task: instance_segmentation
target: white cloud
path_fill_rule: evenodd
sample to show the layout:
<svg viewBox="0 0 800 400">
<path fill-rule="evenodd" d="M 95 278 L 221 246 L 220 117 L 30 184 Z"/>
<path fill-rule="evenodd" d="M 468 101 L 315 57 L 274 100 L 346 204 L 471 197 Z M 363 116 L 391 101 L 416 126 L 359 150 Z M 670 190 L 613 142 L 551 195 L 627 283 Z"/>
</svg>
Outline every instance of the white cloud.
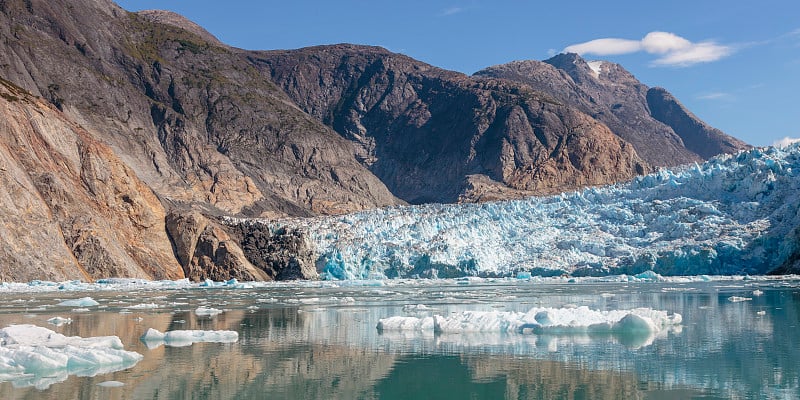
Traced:
<svg viewBox="0 0 800 400">
<path fill-rule="evenodd" d="M 800 138 L 791 138 L 787 136 L 774 142 L 773 142 L 772 146 L 781 148 L 786 147 L 794 143 L 800 142 Z"/>
<path fill-rule="evenodd" d="M 569 46 L 564 49 L 564 52 L 582 54 L 593 54 L 602 56 L 609 55 L 615 55 L 633 53 L 641 50 L 642 46 L 641 41 L 611 38 L 603 38 Z"/>
<path fill-rule="evenodd" d="M 703 42 L 701 43 L 693 44 L 689 47 L 673 51 L 668 53 L 664 56 L 654 61 L 654 65 L 679 66 L 689 66 L 694 64 L 710 62 L 716 61 L 729 55 L 733 52 L 732 48 L 711 42 Z"/>
<path fill-rule="evenodd" d="M 581 54 L 592 54 L 602 56 L 634 53 L 642 51 L 661 56 L 654 61 L 652 65 L 665 66 L 688 66 L 700 63 L 716 61 L 733 53 L 733 47 L 718 44 L 712 41 L 707 41 L 695 43 L 673 33 L 656 31 L 648 33 L 642 40 L 635 40 L 615 38 L 602 38 L 568 46 L 563 51 Z"/>
</svg>

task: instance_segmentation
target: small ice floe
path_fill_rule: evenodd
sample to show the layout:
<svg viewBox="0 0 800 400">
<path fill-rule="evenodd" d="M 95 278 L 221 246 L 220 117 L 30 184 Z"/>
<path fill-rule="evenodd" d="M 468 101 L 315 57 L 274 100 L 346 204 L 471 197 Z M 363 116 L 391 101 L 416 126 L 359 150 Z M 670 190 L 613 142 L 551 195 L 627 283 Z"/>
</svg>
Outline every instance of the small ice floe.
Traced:
<svg viewBox="0 0 800 400">
<path fill-rule="evenodd" d="M 0 330 L 0 381 L 12 381 L 15 386 L 33 386 L 44 390 L 52 384 L 66 380 L 69 375 L 92 376 L 126 369 L 134 365 L 144 357 L 140 353 L 123 350 L 123 344 L 117 336 L 92 337 L 85 338 L 76 336 L 68 337 L 43 327 L 28 324 L 24 325 L 12 325 Z"/>
<path fill-rule="evenodd" d="M 158 304 L 154 303 L 140 303 L 142 304 L 138 304 L 131 306 L 130 306 L 126 308 L 133 309 L 140 309 L 138 310 L 145 309 L 156 309 L 160 307 Z"/>
<path fill-rule="evenodd" d="M 525 312 L 481 311 L 465 311 L 447 316 L 414 317 L 396 316 L 379 320 L 377 328 L 380 332 L 391 331 L 432 331 L 438 334 L 452 334 L 475 333 L 555 335 L 594 334 L 611 334 L 623 339 L 635 347 L 639 347 L 650 344 L 656 335 L 662 335 L 671 330 L 678 329 L 682 321 L 680 314 L 646 308 L 606 311 L 592 310 L 585 306 L 574 308 L 548 308 L 538 307 Z"/>
<path fill-rule="evenodd" d="M 641 273 L 634 275 L 631 280 L 637 281 L 658 282 L 666 280 L 663 276 L 651 270 L 648 270 Z"/>
<path fill-rule="evenodd" d="M 195 310 L 195 314 L 198 316 L 204 317 L 208 317 L 212 318 L 219 314 L 223 313 L 223 311 L 219 309 L 213 308 L 212 307 L 200 306 Z"/>
<path fill-rule="evenodd" d="M 760 296 L 764 294 L 764 292 L 758 289 L 757 289 L 752 292 L 752 295 L 756 297 Z"/>
<path fill-rule="evenodd" d="M 58 316 L 57 317 L 53 317 L 47 320 L 48 323 L 57 327 L 59 327 L 63 325 L 72 323 L 74 321 L 70 318 L 65 318 Z"/>
<path fill-rule="evenodd" d="M 111 381 L 105 381 L 97 384 L 97 386 L 104 387 L 112 388 L 123 387 L 125 384 L 122 382 L 110 380 Z"/>
<path fill-rule="evenodd" d="M 71 307 L 81 307 L 79 308 L 91 307 L 99 305 L 99 303 L 90 297 L 83 297 L 83 298 L 67 300 L 61 302 L 57 304 L 58 306 Z"/>
<path fill-rule="evenodd" d="M 140 339 L 143 342 L 151 349 L 164 345 L 174 347 L 183 347 L 193 345 L 191 344 L 201 342 L 224 343 L 234 343 L 238 341 L 238 334 L 236 331 L 222 330 L 177 330 L 162 332 L 150 327 Z"/>
<path fill-rule="evenodd" d="M 731 296 L 727 298 L 728 301 L 733 302 L 737 302 L 752 301 L 752 298 L 748 297 L 732 296 Z"/>
</svg>

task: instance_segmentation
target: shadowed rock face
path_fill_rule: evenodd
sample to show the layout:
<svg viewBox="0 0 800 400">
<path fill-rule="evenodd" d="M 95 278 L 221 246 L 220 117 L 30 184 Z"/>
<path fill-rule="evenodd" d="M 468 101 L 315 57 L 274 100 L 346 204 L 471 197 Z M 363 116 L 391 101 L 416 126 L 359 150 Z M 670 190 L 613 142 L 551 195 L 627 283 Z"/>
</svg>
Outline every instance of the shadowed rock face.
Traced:
<svg viewBox="0 0 800 400">
<path fill-rule="evenodd" d="M 550 96 L 560 102 L 576 108 L 608 126 L 614 133 L 633 145 L 639 155 L 650 164 L 657 166 L 674 166 L 702 160 L 721 153 L 732 153 L 750 146 L 709 126 L 690 113 L 662 88 L 648 88 L 618 64 L 599 61 L 587 62 L 576 54 L 561 54 L 543 62 L 535 61 L 519 61 L 487 68 L 476 73 L 476 76 L 500 78 L 522 83 Z"/>
<path fill-rule="evenodd" d="M 560 104 L 522 84 L 492 79 L 474 78 L 437 68 L 380 48 L 348 45 L 334 45 L 287 51 L 261 52 L 256 60 L 302 109 L 358 145 L 358 159 L 381 179 L 396 196 L 413 203 L 467 201 L 482 198 L 482 193 L 476 193 L 469 177 L 481 176 L 498 184 L 481 187 L 493 187 L 495 197 L 504 198 L 504 194 L 495 192 L 504 186 L 510 197 L 526 194 L 544 194 L 590 185 L 598 185 L 627 179 L 650 170 L 631 146 L 609 132 L 606 127 L 576 109 Z"/>
</svg>

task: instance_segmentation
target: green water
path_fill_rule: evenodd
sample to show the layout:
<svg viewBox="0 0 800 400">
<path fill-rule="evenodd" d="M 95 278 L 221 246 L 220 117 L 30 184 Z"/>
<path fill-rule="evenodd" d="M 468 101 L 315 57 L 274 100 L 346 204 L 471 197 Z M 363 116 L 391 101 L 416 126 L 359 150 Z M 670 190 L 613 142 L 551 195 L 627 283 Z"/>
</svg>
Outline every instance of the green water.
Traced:
<svg viewBox="0 0 800 400">
<path fill-rule="evenodd" d="M 70 336 L 118 335 L 128 350 L 140 352 L 145 358 L 129 369 L 92 376 L 48 374 L 0 382 L 0 399 L 576 399 L 679 399 L 683 398 L 800 399 L 800 282 L 791 280 L 688 283 L 621 283 L 545 284 L 512 281 L 459 283 L 422 281 L 382 286 L 339 286 L 323 283 L 281 284 L 259 289 L 190 289 L 116 292 L 0 294 L 0 327 L 22 323 L 42 326 Z M 683 314 L 683 325 L 677 330 L 647 339 L 628 340 L 610 335 L 577 334 L 556 336 L 489 334 L 434 335 L 409 332 L 379 333 L 375 328 L 379 318 L 417 313 L 403 306 L 424 304 L 440 315 L 463 310 L 526 311 L 535 306 L 558 307 L 586 306 L 602 310 L 648 307 Z M 231 344 L 199 343 L 185 347 L 148 347 L 138 339 L 146 329 L 225 329 L 238 331 L 239 341 Z M 91 296 L 101 304 L 83 313 L 55 305 L 63 299 Z M 193 312 L 200 304 L 226 310 L 215 318 L 197 317 Z M 46 321 L 53 316 L 71 317 L 73 322 L 56 328 Z M 121 387 L 97 386 L 106 381 L 121 381 Z M 136 309 L 137 304 L 154 304 L 158 308 Z M 731 302 L 731 295 L 751 299 Z"/>
</svg>

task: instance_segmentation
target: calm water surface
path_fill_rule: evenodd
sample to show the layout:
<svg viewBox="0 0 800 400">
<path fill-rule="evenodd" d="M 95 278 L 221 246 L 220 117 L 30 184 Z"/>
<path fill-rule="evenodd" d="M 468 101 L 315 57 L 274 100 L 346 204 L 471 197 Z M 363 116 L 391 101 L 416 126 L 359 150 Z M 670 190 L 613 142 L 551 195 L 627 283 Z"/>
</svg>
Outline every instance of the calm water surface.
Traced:
<svg viewBox="0 0 800 400">
<path fill-rule="evenodd" d="M 72 293 L 0 294 L 0 327 L 20 323 L 40 325 L 69 336 L 118 335 L 127 349 L 144 354 L 144 359 L 129 369 L 94 376 L 54 375 L 0 383 L 0 399 L 448 399 L 764 399 L 799 399 L 800 395 L 800 281 L 790 280 L 759 282 L 737 281 L 686 283 L 537 283 L 522 281 L 475 282 L 415 281 L 385 285 L 280 284 L 258 289 L 191 289 Z M 526 311 L 533 307 L 583 307 L 606 310 L 646 307 L 683 314 L 682 328 L 655 338 L 627 338 L 608 335 L 577 335 L 547 336 L 504 334 L 433 335 L 409 332 L 380 334 L 375 328 L 379 318 L 398 315 L 443 315 L 462 310 Z M 149 327 L 163 331 L 179 329 L 227 329 L 239 332 L 239 342 L 231 344 L 197 343 L 189 347 L 148 347 L 138 339 Z M 55 305 L 61 300 L 90 296 L 101 303 L 86 313 Z M 202 305 L 226 310 L 213 318 L 196 316 L 193 310 Z M 71 317 L 73 322 L 59 327 L 46 323 L 53 316 Z M 119 380 L 124 387 L 98 387 L 98 383 Z M 421 303 L 434 310 L 419 311 L 410 308 Z M 731 295 L 752 299 L 731 302 Z M 754 297 L 756 288 L 764 293 Z"/>
</svg>

